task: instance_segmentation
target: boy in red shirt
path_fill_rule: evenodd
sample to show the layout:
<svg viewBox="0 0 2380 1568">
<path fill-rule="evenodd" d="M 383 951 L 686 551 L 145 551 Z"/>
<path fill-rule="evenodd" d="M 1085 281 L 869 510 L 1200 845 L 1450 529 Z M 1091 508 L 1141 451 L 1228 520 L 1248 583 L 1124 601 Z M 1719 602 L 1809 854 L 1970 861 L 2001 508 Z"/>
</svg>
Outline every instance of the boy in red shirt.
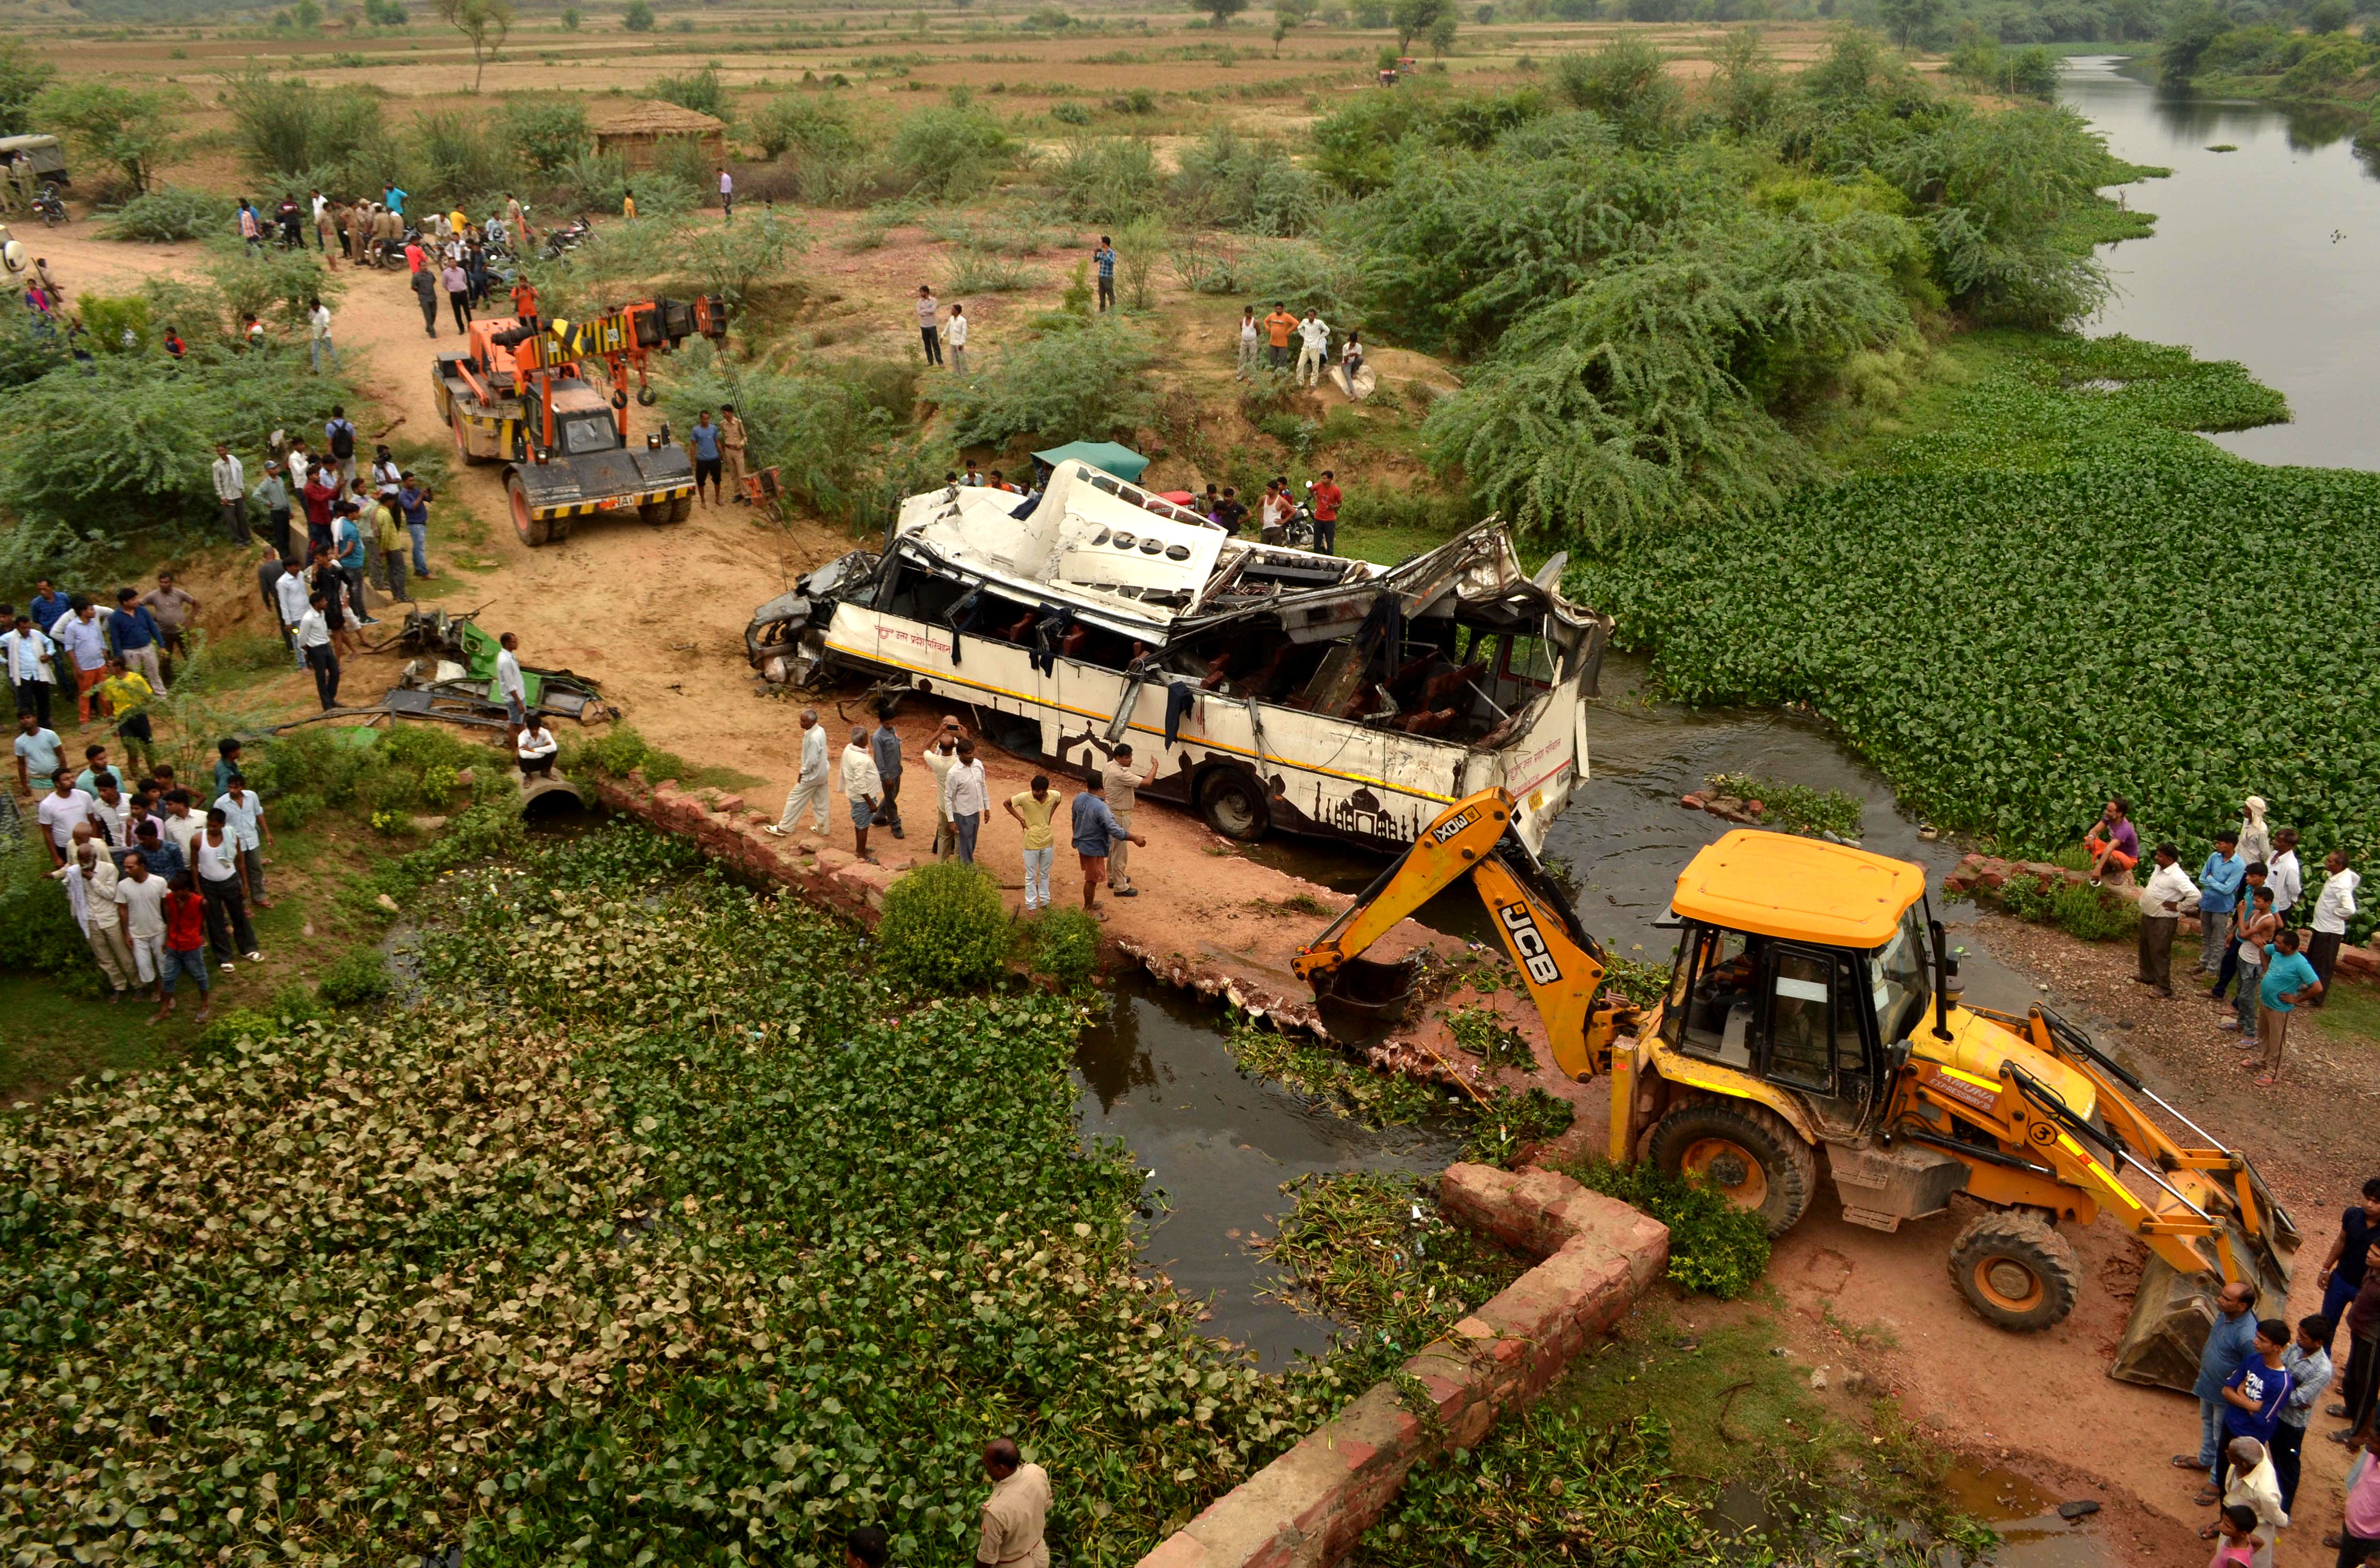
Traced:
<svg viewBox="0 0 2380 1568">
<path fill-rule="evenodd" d="M 205 953 L 204 900 L 195 890 L 191 875 L 187 870 L 172 877 L 164 902 L 166 927 L 164 961 L 159 971 L 159 1005 L 150 1021 L 156 1023 L 174 1011 L 176 982 L 183 972 L 195 978 L 202 997 L 195 1019 L 203 1024 L 211 1018 L 211 981 Z"/>
<path fill-rule="evenodd" d="M 1315 525 L 1317 549 L 1324 554 L 1335 554 L 1336 531 L 1342 496 L 1332 471 L 1325 471 L 1319 483 L 1309 485 L 1309 496 Z"/>
</svg>

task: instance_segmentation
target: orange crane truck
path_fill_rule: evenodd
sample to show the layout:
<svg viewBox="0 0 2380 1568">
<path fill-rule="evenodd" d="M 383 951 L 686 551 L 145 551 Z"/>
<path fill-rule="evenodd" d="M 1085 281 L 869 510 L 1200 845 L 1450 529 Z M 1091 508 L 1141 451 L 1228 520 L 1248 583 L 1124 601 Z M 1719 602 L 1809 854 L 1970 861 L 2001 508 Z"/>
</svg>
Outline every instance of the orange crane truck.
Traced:
<svg viewBox="0 0 2380 1568">
<path fill-rule="evenodd" d="M 727 328 L 724 303 L 712 296 L 684 301 L 662 298 L 609 308 L 584 320 L 544 320 L 537 312 L 534 293 L 516 290 L 516 315 L 474 321 L 466 350 L 438 353 L 432 372 L 436 402 L 466 463 L 502 462 L 511 517 L 522 542 L 534 547 L 565 539 L 578 518 L 632 511 L 647 525 L 683 522 L 691 513 L 695 476 L 688 454 L 671 440 L 666 422 L 638 449 L 628 440 L 628 375 L 634 370 L 640 405 L 655 401 L 647 380 L 650 355 L 671 351 L 690 335 L 722 342 Z M 600 364 L 611 389 L 607 396 L 589 375 Z"/>
</svg>

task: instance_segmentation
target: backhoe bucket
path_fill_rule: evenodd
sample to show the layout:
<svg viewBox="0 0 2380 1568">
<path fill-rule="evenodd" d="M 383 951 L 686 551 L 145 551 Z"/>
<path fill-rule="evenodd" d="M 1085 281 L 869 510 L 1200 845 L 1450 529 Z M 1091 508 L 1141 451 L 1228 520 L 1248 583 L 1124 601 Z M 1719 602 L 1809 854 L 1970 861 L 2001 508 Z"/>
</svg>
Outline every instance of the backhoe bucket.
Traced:
<svg viewBox="0 0 2380 1568">
<path fill-rule="evenodd" d="M 2212 1237 L 2192 1243 L 2208 1262 L 2205 1270 L 2183 1275 L 2153 1250 L 2148 1256 L 2131 1316 L 2109 1374 L 2119 1381 L 2189 1393 L 2196 1381 L 2201 1353 L 2217 1313 L 2216 1298 L 2223 1279 L 2216 1270 Z M 2251 1240 L 2236 1218 L 2225 1217 L 2220 1225 L 2236 1268 L 2258 1285 L 2258 1317 L 2279 1313 L 2288 1299 L 2290 1267 L 2300 1239 L 2284 1212 L 2267 1201 L 2260 1204 L 2267 1222 L 2267 1245 Z"/>
</svg>

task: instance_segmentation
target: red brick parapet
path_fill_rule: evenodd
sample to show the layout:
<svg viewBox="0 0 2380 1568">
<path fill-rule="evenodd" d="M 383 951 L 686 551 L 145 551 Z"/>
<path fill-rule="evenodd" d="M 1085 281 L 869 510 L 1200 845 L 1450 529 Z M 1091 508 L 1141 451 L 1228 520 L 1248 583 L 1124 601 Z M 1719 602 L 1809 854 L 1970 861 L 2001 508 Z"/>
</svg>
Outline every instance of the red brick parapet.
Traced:
<svg viewBox="0 0 2380 1568">
<path fill-rule="evenodd" d="M 1441 1176 L 1439 1200 L 1448 1214 L 1525 1250 L 1549 1255 L 1403 1367 L 1408 1387 L 1427 1392 L 1430 1409 L 1416 1413 L 1395 1379 L 1378 1383 L 1250 1479 L 1219 1500 L 1140 1561 L 1140 1568 L 1326 1568 L 1347 1555 L 1384 1512 L 1409 1471 L 1448 1447 L 1475 1445 L 1501 1415 L 1539 1395 L 1593 1340 L 1623 1315 L 1667 1266 L 1667 1227 L 1626 1205 L 1544 1169 L 1512 1172 L 1459 1163 Z"/>
</svg>

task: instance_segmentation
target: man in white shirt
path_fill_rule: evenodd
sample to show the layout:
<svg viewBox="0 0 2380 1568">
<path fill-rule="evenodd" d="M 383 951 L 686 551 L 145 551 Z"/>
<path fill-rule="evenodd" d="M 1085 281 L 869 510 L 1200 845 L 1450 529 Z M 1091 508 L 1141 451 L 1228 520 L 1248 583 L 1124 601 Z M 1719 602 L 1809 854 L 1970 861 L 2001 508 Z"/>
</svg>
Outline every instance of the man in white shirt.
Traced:
<svg viewBox="0 0 2380 1568">
<path fill-rule="evenodd" d="M 334 651 L 325 612 L 328 601 L 325 595 L 317 591 L 310 597 L 308 609 L 294 629 L 294 636 L 302 660 L 312 670 L 322 708 L 326 711 L 335 706 L 341 669 Z"/>
<path fill-rule="evenodd" d="M 16 614 L 11 630 L 0 633 L 0 667 L 5 667 L 18 714 L 35 717 L 43 730 L 51 724 L 50 699 L 55 645 L 28 613 Z"/>
<path fill-rule="evenodd" d="M 137 854 L 128 857 L 113 893 L 119 932 L 133 958 L 138 983 L 150 985 L 160 981 L 165 963 L 164 947 L 166 929 L 163 900 L 167 890 L 166 880 L 152 873 L 143 858 Z"/>
<path fill-rule="evenodd" d="M 1327 365 L 1330 328 L 1310 308 L 1297 330 L 1302 344 L 1295 371 L 1301 385 L 1311 386 L 1318 382 Z"/>
<path fill-rule="evenodd" d="M 516 760 L 524 780 L 532 777 L 550 777 L 554 757 L 558 751 L 558 743 L 545 724 L 542 712 L 531 712 L 519 733 L 516 743 Z"/>
<path fill-rule="evenodd" d="M 77 846 L 74 860 L 49 874 L 66 887 L 71 911 L 110 986 L 110 1003 L 120 1003 L 138 978 L 135 961 L 119 923 L 113 894 L 118 874 L 110 858 L 99 852 L 96 843 L 88 840 Z"/>
<path fill-rule="evenodd" d="M 115 774 L 111 769 L 97 777 L 95 795 L 89 809 L 89 819 L 97 829 L 106 847 L 112 850 L 122 850 L 130 846 L 127 822 L 128 805 Z"/>
<path fill-rule="evenodd" d="M 2267 885 L 2274 890 L 2274 911 L 2286 920 L 2302 896 L 2303 883 L 2301 867 L 2298 853 L 2299 836 L 2295 829 L 2284 827 L 2274 834 L 2275 853 L 2268 864 Z"/>
<path fill-rule="evenodd" d="M 2323 1006 L 2332 985 L 2338 950 L 2345 939 L 2349 921 L 2360 909 L 2355 895 L 2360 887 L 2361 875 L 2350 868 L 2350 858 L 2343 849 L 2334 849 L 2325 859 L 2326 877 L 2316 898 L 2311 921 L 2313 935 L 2305 956 L 2323 983 L 2321 990 L 2297 1003 L 2300 1007 L 2317 1007 Z"/>
<path fill-rule="evenodd" d="M 2152 985 L 2160 996 L 2171 997 L 2171 949 L 2180 915 L 2199 899 L 2199 888 L 2180 867 L 2178 848 L 2170 842 L 2163 842 L 2155 849 L 2155 871 L 2140 894 L 2141 928 L 2139 937 L 2137 983 Z"/>
<path fill-rule="evenodd" d="M 734 191 L 733 176 L 722 164 L 717 168 L 717 186 L 724 214 L 724 221 L 732 223 Z"/>
<path fill-rule="evenodd" d="M 828 800 L 829 787 L 826 736 L 814 709 L 803 709 L 800 715 L 802 742 L 797 782 L 789 792 L 778 823 L 766 829 L 773 836 L 782 837 L 792 832 L 806 803 L 812 813 L 812 831 L 823 837 L 828 832 Z"/>
<path fill-rule="evenodd" d="M 1127 872 L 1137 787 L 1147 781 L 1150 773 L 1135 766 L 1134 748 L 1128 743 L 1115 747 L 1103 769 L 1105 799 L 1124 837 L 1114 839 L 1108 859 L 1106 885 L 1118 897 L 1138 896 Z"/>
<path fill-rule="evenodd" d="M 217 443 L 216 455 L 211 470 L 213 489 L 225 525 L 233 542 L 244 546 L 250 540 L 245 508 L 247 489 L 243 465 L 225 443 Z"/>
<path fill-rule="evenodd" d="M 327 357 L 334 370 L 337 367 L 337 356 L 331 335 L 331 311 L 318 297 L 310 301 L 308 319 L 309 328 L 310 366 L 312 373 L 320 375 L 322 360 Z M 351 460 L 346 466 L 347 476 L 352 478 L 353 467 Z"/>
<path fill-rule="evenodd" d="M 247 907 L 247 894 L 237 842 L 226 827 L 225 814 L 218 809 L 209 811 L 201 832 L 193 842 L 194 856 L 189 862 L 204 901 L 210 945 L 223 970 L 231 971 L 236 951 L 252 962 L 261 960 Z"/>
<path fill-rule="evenodd" d="M 863 861 L 875 859 L 867 848 L 868 833 L 882 795 L 883 786 L 868 739 L 866 728 L 855 725 L 850 731 L 850 742 L 840 758 L 840 785 L 847 799 L 856 836 L 856 852 Z"/>
<path fill-rule="evenodd" d="M 1238 353 L 1235 380 L 1247 380 L 1260 364 L 1262 336 L 1252 306 L 1244 308 L 1244 315 L 1239 330 Z"/>
<path fill-rule="evenodd" d="M 957 856 L 962 863 L 974 864 L 978 834 L 990 805 L 989 790 L 984 766 L 978 760 L 973 738 L 962 736 L 956 745 L 956 761 L 943 780 L 943 811 L 951 820 L 956 838 Z"/>
<path fill-rule="evenodd" d="M 961 732 L 956 718 L 945 717 L 936 736 L 926 747 L 925 757 L 931 779 L 938 818 L 932 850 L 938 860 L 948 860 L 956 850 L 956 834 L 948 812 L 947 778 L 957 761 L 957 744 Z"/>
<path fill-rule="evenodd" d="M 75 787 L 72 776 L 62 766 L 55 772 L 54 791 L 42 797 L 37 808 L 37 819 L 43 831 L 44 841 L 50 850 L 54 868 L 67 862 L 75 827 L 90 820 L 93 796 Z"/>
<path fill-rule="evenodd" d="M 965 368 L 965 347 L 968 332 L 968 323 L 964 314 L 964 303 L 954 303 L 943 329 L 943 340 L 949 350 L 950 367 L 954 374 L 964 375 Z"/>
<path fill-rule="evenodd" d="M 500 650 L 496 662 L 495 693 L 505 703 L 510 734 L 515 741 L 527 719 L 528 701 L 522 671 L 516 656 L 517 639 L 515 633 L 506 631 L 500 637 Z"/>
<path fill-rule="evenodd" d="M 938 325 L 939 305 L 929 286 L 921 284 L 918 289 L 916 306 L 926 361 L 929 366 L 938 366 L 943 363 Z"/>
<path fill-rule="evenodd" d="M 180 850 L 186 864 L 191 863 L 194 844 L 204 826 L 203 818 L 193 810 L 193 802 L 188 790 L 176 788 L 166 791 L 161 802 L 162 814 L 161 837 Z"/>
<path fill-rule="evenodd" d="M 293 565 L 273 584 L 278 614 L 285 627 L 285 640 L 292 649 L 298 668 L 305 668 L 307 660 L 296 639 L 298 626 L 309 611 L 308 581 L 303 572 Z"/>
<path fill-rule="evenodd" d="M 228 777 L 226 790 L 214 802 L 214 808 L 224 814 L 227 829 L 233 834 L 238 850 L 242 872 L 257 909 L 271 909 L 262 871 L 262 848 L 271 836 L 269 826 L 262 815 L 261 799 L 248 786 L 244 775 L 236 771 Z"/>
</svg>

